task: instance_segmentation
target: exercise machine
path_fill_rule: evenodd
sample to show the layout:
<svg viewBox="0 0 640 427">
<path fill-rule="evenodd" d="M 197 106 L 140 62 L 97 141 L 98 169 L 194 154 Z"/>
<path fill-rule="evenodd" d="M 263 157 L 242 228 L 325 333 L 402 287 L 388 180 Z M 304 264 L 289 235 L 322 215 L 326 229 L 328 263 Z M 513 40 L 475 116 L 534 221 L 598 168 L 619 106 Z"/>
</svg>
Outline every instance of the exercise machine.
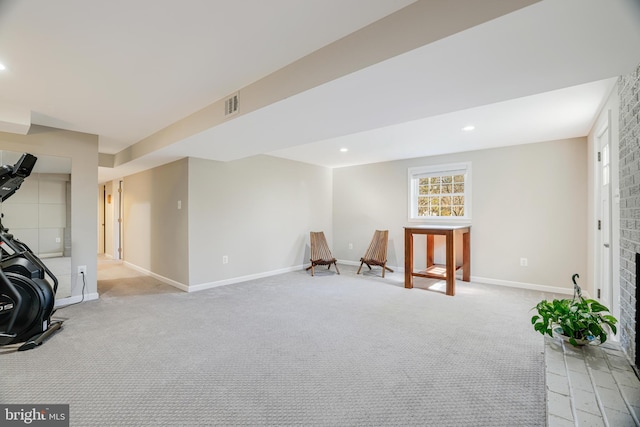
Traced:
<svg viewBox="0 0 640 427">
<path fill-rule="evenodd" d="M 39 258 L 31 251 L 27 245 L 15 238 L 2 224 L 2 215 L 0 215 L 0 346 L 24 342 L 17 351 L 29 350 L 40 345 L 54 333 L 62 327 L 62 321 L 51 321 L 54 310 L 54 303 L 58 285 L 58 280 Z M 30 175 L 37 160 L 36 156 L 26 153 L 13 165 L 0 165 L 0 203 L 10 197 L 19 189 L 25 178 Z"/>
</svg>

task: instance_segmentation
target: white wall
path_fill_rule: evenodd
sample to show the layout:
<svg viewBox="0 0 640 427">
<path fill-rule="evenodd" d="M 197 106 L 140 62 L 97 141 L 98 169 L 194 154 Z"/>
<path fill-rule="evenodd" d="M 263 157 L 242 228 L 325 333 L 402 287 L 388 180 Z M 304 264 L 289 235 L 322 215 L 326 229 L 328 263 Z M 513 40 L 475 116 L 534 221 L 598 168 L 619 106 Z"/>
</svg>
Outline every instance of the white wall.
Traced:
<svg viewBox="0 0 640 427">
<path fill-rule="evenodd" d="M 473 278 L 490 282 L 517 285 L 528 284 L 572 289 L 571 277 L 575 272 L 586 278 L 587 144 L 586 137 L 517 146 L 335 169 L 333 178 L 334 206 L 333 216 L 334 232 L 334 254 L 337 258 L 357 262 L 368 246 L 375 228 L 390 230 L 389 265 L 404 266 L 404 242 L 403 227 L 408 224 L 408 186 L 407 169 L 411 167 L 471 161 L 473 186 L 472 207 L 473 212 L 471 246 Z M 520 267 L 520 257 L 528 258 L 528 267 Z M 354 244 L 353 250 L 348 249 L 349 242 Z"/>
<path fill-rule="evenodd" d="M 331 169 L 268 156 L 257 156 L 232 162 L 219 162 L 193 158 L 189 158 L 189 242 L 190 284 L 194 289 L 226 283 L 231 279 L 261 275 L 299 267 L 309 259 L 309 232 L 323 230 L 330 244 L 332 226 Z M 229 261 L 226 265 L 222 263 L 222 256 L 227 256 Z"/>
</svg>

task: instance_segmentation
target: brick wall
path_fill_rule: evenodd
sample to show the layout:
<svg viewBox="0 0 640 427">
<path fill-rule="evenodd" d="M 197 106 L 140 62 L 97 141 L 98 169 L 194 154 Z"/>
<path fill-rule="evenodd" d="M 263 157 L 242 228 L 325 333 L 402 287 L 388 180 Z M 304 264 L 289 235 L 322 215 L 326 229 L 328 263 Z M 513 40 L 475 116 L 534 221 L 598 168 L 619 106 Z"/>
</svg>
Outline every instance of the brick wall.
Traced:
<svg viewBox="0 0 640 427">
<path fill-rule="evenodd" d="M 620 183 L 620 258 L 620 276 L 620 306 L 621 310 L 619 327 L 621 343 L 626 353 L 632 360 L 636 360 L 636 352 L 640 349 L 636 349 L 636 269 L 635 254 L 640 251 L 640 64 L 633 73 L 619 77 L 620 117 L 619 153 Z"/>
</svg>

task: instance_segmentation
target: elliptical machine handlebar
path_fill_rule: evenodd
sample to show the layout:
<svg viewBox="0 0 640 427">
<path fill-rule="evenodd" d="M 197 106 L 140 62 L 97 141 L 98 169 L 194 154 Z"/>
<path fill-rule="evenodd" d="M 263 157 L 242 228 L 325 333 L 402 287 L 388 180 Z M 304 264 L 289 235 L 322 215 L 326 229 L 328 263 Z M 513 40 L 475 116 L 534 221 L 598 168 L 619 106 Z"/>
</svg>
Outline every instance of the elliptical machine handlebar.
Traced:
<svg viewBox="0 0 640 427">
<path fill-rule="evenodd" d="M 13 166 L 7 165 L 0 166 L 0 203 L 13 195 L 20 187 L 25 178 L 30 175 L 38 158 L 28 153 L 24 153 L 20 158 Z"/>
</svg>

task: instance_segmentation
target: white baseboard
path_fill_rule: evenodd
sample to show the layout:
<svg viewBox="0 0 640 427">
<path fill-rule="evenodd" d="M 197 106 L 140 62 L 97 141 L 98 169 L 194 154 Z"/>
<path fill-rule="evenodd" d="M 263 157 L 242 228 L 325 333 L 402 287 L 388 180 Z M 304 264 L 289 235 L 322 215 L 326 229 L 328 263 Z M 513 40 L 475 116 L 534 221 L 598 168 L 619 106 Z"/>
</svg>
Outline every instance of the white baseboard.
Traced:
<svg viewBox="0 0 640 427">
<path fill-rule="evenodd" d="M 242 276 L 190 286 L 184 284 L 162 276 L 128 262 L 124 261 L 125 265 L 135 270 L 153 277 L 180 290 L 187 292 L 195 292 L 216 287 L 239 283 L 252 280 L 300 270 L 304 269 L 310 265 L 309 263 L 265 272 Z M 512 281 L 475 276 L 471 276 L 471 281 L 480 283 L 524 289 L 535 290 L 544 292 L 569 295 L 573 294 L 573 288 L 565 288 L 522 282 Z M 360 267 L 360 261 L 338 260 L 338 264 Z M 404 268 L 396 266 L 388 266 L 397 273 L 404 273 Z M 461 278 L 461 272 L 458 272 L 458 278 Z"/>
<path fill-rule="evenodd" d="M 337 260 L 337 263 L 341 265 L 348 265 L 358 267 L 361 265 L 361 261 L 341 260 Z M 388 264 L 387 267 L 393 270 L 397 273 L 404 273 L 404 267 L 395 266 L 391 265 Z M 307 266 L 309 265 L 311 264 L 307 264 Z"/>
<path fill-rule="evenodd" d="M 337 259 L 337 263 L 340 264 L 349 265 L 359 267 L 360 265 L 360 261 L 339 260 L 338 261 Z M 308 264 L 305 264 L 305 268 L 310 265 L 310 263 L 306 263 Z"/>
<path fill-rule="evenodd" d="M 95 300 L 99 299 L 99 294 L 97 293 L 84 294 L 84 300 L 82 295 L 73 296 L 59 299 L 55 299 L 54 307 L 55 309 L 62 308 L 66 306 L 78 303 L 82 301 L 86 302 L 87 301 Z"/>
<path fill-rule="evenodd" d="M 199 291 L 216 287 L 239 283 L 247 281 L 281 274 L 300 270 L 306 268 L 305 265 L 300 265 L 296 266 L 290 267 L 255 274 L 231 278 L 218 281 L 189 286 L 187 292 L 192 292 Z"/>
<path fill-rule="evenodd" d="M 52 258 L 57 257 L 63 257 L 64 253 L 62 252 L 57 252 L 53 253 L 44 253 L 38 254 L 38 257 L 42 259 Z"/>
<path fill-rule="evenodd" d="M 503 286 L 517 288 L 533 290 L 552 293 L 572 295 L 573 293 L 573 288 L 565 288 L 521 282 L 511 281 L 474 276 L 471 276 L 471 281 L 480 283 Z"/>
<path fill-rule="evenodd" d="M 503 286 L 515 288 L 534 290 L 545 292 L 569 295 L 573 295 L 573 287 L 569 288 L 564 288 L 545 285 L 540 285 L 531 283 L 512 281 L 475 276 L 471 276 L 471 281 L 480 283 Z M 360 266 L 360 261 L 338 260 L 338 264 L 341 264 L 353 266 Z M 397 273 L 404 273 L 404 267 L 394 266 L 388 266 Z M 462 276 L 461 271 L 459 269 L 456 276 L 460 280 Z M 588 293 L 583 290 L 583 294 L 588 298 Z"/>
<path fill-rule="evenodd" d="M 226 285 L 234 284 L 256 279 L 267 277 L 299 270 L 305 267 L 301 265 L 275 270 L 231 278 L 218 281 L 210 282 L 189 286 L 157 274 L 133 264 L 126 261 L 123 263 L 128 267 L 157 279 L 176 288 L 186 292 L 195 292 Z"/>
<path fill-rule="evenodd" d="M 168 284 L 188 293 L 189 291 L 189 286 L 182 283 L 165 277 L 152 272 L 148 270 L 126 261 L 123 261 L 123 264 L 132 269 L 142 273 L 150 276 L 164 283 Z"/>
</svg>

